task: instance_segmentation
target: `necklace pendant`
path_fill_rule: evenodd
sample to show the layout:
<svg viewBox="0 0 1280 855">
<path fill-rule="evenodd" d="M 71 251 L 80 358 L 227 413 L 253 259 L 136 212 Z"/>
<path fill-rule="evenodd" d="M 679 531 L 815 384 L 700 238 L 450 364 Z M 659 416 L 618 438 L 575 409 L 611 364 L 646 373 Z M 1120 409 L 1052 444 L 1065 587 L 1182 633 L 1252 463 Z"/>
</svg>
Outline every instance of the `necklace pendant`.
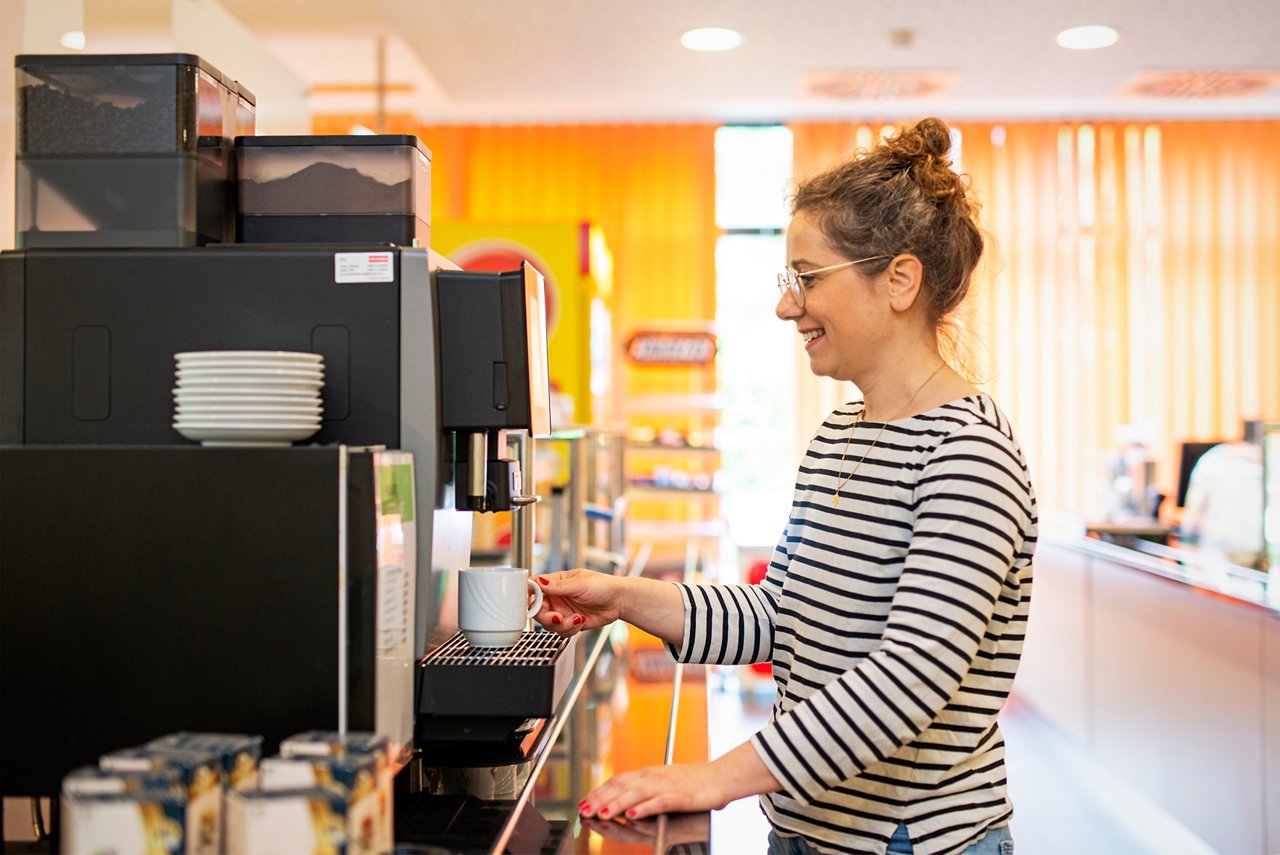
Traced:
<svg viewBox="0 0 1280 855">
<path fill-rule="evenodd" d="M 838 491 L 833 495 L 832 506 L 837 508 L 840 496 Z"/>
</svg>

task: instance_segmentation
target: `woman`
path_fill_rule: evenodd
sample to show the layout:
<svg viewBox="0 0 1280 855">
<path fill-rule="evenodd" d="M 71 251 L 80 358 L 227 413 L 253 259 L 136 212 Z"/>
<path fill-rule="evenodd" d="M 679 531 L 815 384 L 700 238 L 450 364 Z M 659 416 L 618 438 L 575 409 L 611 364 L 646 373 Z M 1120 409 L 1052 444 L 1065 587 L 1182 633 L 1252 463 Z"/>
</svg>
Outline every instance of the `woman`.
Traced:
<svg viewBox="0 0 1280 855">
<path fill-rule="evenodd" d="M 853 382 L 863 396 L 831 414 L 815 434 L 800 467 L 791 512 L 762 585 L 690 586 L 576 570 L 539 577 L 547 593 L 538 620 L 565 635 L 622 619 L 665 640 L 678 661 L 706 663 L 772 662 L 778 691 L 770 722 L 751 739 L 713 762 L 622 773 L 590 793 L 579 808 L 583 816 L 607 819 L 716 808 L 756 793 L 772 826 L 770 853 L 846 852 L 1011 853 L 1002 737 L 995 719 L 1008 694 L 1022 648 L 1031 592 L 1031 560 L 1037 532 L 1035 500 L 1021 451 L 1002 412 L 945 361 L 939 341 L 966 293 L 983 245 L 965 182 L 951 170 L 949 129 L 938 119 L 926 119 L 797 188 L 787 238 L 789 269 L 779 280 L 778 318 L 795 323 L 815 374 Z"/>
</svg>

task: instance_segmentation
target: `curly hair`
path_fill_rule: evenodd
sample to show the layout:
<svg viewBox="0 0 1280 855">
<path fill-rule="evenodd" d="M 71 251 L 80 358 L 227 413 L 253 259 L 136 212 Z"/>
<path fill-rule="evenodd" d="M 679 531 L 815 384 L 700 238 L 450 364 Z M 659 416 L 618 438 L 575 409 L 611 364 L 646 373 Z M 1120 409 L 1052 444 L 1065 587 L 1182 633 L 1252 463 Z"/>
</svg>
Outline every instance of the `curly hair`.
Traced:
<svg viewBox="0 0 1280 855">
<path fill-rule="evenodd" d="M 979 205 L 969 191 L 969 178 L 953 171 L 950 128 L 939 118 L 927 118 L 903 127 L 871 149 L 859 149 L 852 158 L 800 183 L 791 201 L 791 212 L 812 214 L 834 250 L 849 259 L 878 255 L 894 256 L 905 252 L 917 256 L 923 265 L 922 292 L 926 299 L 927 317 L 937 330 L 966 299 L 973 272 L 983 251 L 984 241 L 976 221 Z M 884 271 L 887 261 L 862 267 L 867 272 Z"/>
</svg>

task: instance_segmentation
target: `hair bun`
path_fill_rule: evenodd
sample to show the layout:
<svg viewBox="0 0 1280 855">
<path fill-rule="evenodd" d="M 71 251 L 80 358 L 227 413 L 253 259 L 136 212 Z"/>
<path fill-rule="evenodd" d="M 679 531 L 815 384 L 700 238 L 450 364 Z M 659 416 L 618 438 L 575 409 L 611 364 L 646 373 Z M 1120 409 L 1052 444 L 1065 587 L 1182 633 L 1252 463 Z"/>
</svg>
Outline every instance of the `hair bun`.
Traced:
<svg viewBox="0 0 1280 855">
<path fill-rule="evenodd" d="M 929 117 L 920 120 L 914 124 L 901 127 L 895 135 L 884 141 L 883 145 L 902 170 L 910 175 L 912 179 L 929 197 L 940 200 L 963 196 L 965 188 L 961 178 L 953 170 L 953 163 L 949 155 L 952 143 L 950 129 L 941 119 Z"/>
<path fill-rule="evenodd" d="M 923 153 L 936 159 L 949 161 L 948 157 L 951 147 L 951 134 L 947 125 L 941 119 L 930 117 L 921 120 L 912 128 L 919 137 Z"/>
<path fill-rule="evenodd" d="M 883 142 L 884 148 L 900 162 L 905 168 L 922 161 L 927 162 L 932 161 L 945 163 L 948 169 L 951 161 L 948 157 L 951 146 L 950 130 L 939 118 L 924 118 L 913 125 L 903 125 L 898 132 Z"/>
</svg>

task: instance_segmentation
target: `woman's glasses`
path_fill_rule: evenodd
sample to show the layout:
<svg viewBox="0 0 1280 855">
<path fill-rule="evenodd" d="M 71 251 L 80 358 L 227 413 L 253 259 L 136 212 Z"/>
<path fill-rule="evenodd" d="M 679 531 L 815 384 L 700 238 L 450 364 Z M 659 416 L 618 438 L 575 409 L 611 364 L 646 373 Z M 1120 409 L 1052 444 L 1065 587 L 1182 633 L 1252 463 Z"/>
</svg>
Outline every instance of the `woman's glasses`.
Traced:
<svg viewBox="0 0 1280 855">
<path fill-rule="evenodd" d="M 798 306 L 803 308 L 805 304 L 805 296 L 808 280 L 816 275 L 841 269 L 865 262 L 892 257 L 887 255 L 878 255 L 806 271 L 801 273 L 792 268 L 788 267 L 785 272 L 777 276 L 777 284 L 782 296 L 791 296 Z"/>
</svg>

